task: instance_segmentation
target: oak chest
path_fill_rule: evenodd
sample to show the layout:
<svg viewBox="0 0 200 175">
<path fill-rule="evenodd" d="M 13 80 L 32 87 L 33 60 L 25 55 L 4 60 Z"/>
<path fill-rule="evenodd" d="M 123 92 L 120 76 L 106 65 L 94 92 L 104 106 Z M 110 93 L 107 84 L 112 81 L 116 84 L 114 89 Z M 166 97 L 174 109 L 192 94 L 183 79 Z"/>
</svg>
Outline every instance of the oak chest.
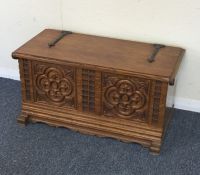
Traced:
<svg viewBox="0 0 200 175">
<path fill-rule="evenodd" d="M 150 152 L 159 153 L 164 134 L 172 112 L 175 80 L 175 76 L 184 53 L 184 49 L 156 44 L 152 44 L 100 37 L 64 31 L 46 29 L 15 51 L 12 56 L 19 61 L 20 74 L 22 89 L 22 111 L 20 116 L 17 121 L 25 125 L 28 121 L 37 122 L 43 122 L 55 126 L 60 126 L 84 133 L 89 134 L 106 137 L 112 137 L 127 142 L 137 142 L 150 149 Z"/>
</svg>

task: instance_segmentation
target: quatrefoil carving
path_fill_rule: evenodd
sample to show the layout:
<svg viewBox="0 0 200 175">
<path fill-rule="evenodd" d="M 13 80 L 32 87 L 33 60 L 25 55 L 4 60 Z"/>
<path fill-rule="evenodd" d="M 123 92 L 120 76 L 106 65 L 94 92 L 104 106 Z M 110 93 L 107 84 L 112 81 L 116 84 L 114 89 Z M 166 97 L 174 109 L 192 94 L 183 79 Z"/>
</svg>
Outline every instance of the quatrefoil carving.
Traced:
<svg viewBox="0 0 200 175">
<path fill-rule="evenodd" d="M 138 88 L 138 84 L 133 81 L 126 79 L 128 80 L 119 80 L 112 85 L 105 89 L 104 96 L 106 108 L 111 109 L 114 114 L 121 117 L 126 118 L 132 117 L 137 111 L 138 110 L 144 107 L 146 103 L 146 97 L 144 93 Z"/>
<path fill-rule="evenodd" d="M 36 78 L 36 83 L 37 89 L 47 97 L 51 102 L 59 104 L 62 104 L 69 100 L 73 98 L 73 90 L 74 86 L 72 81 L 71 78 L 65 75 L 64 71 L 58 69 L 54 67 L 47 67 L 43 72 L 43 73 L 37 75 Z"/>
</svg>

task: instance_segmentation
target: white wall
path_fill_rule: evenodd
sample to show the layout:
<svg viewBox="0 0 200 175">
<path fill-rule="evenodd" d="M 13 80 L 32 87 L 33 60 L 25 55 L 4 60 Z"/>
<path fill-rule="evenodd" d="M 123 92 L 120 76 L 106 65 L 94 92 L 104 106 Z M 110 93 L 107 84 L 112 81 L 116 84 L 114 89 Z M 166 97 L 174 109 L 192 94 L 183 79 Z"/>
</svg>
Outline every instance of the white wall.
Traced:
<svg viewBox="0 0 200 175">
<path fill-rule="evenodd" d="M 11 52 L 18 48 L 21 45 L 35 35 L 45 28 L 49 27 L 50 28 L 61 28 L 60 4 L 60 0 L 33 0 L 35 1 L 27 0 L 5 0 L 7 1 L 0 0 L 0 77 L 9 77 L 15 79 L 19 79 L 18 66 L 18 62 L 11 59 Z"/>
<path fill-rule="evenodd" d="M 181 46 L 187 50 L 185 57 L 179 71 L 176 98 L 176 107 L 200 112 L 200 37 L 200 0 L 122 0 L 45 0 L 41 1 L 37 0 L 32 1 L 22 0 L 15 1 L 11 0 L 1 1 L 0 12 L 0 76 L 15 78 L 19 78 L 18 71 L 18 66 L 16 61 L 12 60 L 10 56 L 11 52 L 23 43 L 45 28 L 53 28 L 70 30 L 78 32 L 106 36 L 125 39 L 142 41 L 146 42 L 161 43 L 169 45 Z"/>
</svg>

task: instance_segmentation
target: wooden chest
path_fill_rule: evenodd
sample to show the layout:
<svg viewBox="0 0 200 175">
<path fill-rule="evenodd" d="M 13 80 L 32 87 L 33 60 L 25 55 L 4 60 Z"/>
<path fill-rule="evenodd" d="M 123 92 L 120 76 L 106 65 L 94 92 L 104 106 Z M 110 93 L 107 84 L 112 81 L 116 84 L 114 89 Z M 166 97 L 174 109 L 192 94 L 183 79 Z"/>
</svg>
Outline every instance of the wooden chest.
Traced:
<svg viewBox="0 0 200 175">
<path fill-rule="evenodd" d="M 184 53 L 184 49 L 155 44 L 151 44 L 94 36 L 48 29 L 42 32 L 15 51 L 12 56 L 19 61 L 20 74 L 22 89 L 22 111 L 20 116 L 17 121 L 25 125 L 28 121 L 37 122 L 43 122 L 55 126 L 62 126 L 83 133 L 106 137 L 112 137 L 127 142 L 137 142 L 150 149 L 150 152 L 159 153 L 164 134 L 171 115 L 173 103 L 175 76 L 181 61 Z"/>
</svg>

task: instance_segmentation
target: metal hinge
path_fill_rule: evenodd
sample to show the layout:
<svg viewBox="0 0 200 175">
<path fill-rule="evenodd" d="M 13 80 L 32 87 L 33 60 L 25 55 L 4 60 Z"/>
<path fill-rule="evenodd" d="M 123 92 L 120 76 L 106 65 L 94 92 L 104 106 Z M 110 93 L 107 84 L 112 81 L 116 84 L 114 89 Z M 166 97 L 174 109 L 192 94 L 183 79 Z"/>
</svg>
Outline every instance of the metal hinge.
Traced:
<svg viewBox="0 0 200 175">
<path fill-rule="evenodd" d="M 55 38 L 50 42 L 48 44 L 49 47 L 55 46 L 55 44 L 59 41 L 65 36 L 73 33 L 70 31 L 61 31 L 60 35 Z"/>
<path fill-rule="evenodd" d="M 165 45 L 157 44 L 153 44 L 154 48 L 154 50 L 152 54 L 151 54 L 147 60 L 151 63 L 151 62 L 155 61 L 155 58 L 160 49 L 166 47 Z"/>
</svg>

